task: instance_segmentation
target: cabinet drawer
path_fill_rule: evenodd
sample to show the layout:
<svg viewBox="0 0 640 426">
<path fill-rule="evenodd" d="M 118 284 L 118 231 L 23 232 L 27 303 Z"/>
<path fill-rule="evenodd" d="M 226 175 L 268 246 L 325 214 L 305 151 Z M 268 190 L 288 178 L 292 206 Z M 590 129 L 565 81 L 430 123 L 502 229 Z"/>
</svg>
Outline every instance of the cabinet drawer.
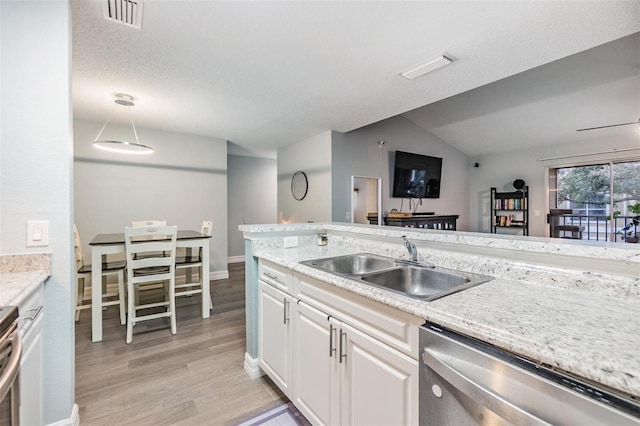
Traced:
<svg viewBox="0 0 640 426">
<path fill-rule="evenodd" d="M 22 302 L 20 303 L 18 307 L 20 319 L 19 329 L 23 339 L 37 318 L 42 315 L 42 311 L 44 296 L 44 286 L 41 285 L 30 295 Z"/>
<path fill-rule="evenodd" d="M 259 267 L 259 279 L 287 293 L 292 294 L 292 273 L 288 268 L 262 260 L 260 260 Z"/>
<path fill-rule="evenodd" d="M 425 320 L 409 314 L 307 276 L 302 274 L 296 273 L 294 280 L 294 296 L 350 325 L 383 342 L 414 359 L 418 359 L 418 328 Z"/>
</svg>

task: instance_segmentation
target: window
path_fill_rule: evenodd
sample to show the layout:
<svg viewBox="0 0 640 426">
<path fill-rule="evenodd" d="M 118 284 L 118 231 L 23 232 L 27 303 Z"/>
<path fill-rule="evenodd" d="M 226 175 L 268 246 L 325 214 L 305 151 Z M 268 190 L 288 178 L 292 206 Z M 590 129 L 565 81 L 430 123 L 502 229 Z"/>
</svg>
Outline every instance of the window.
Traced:
<svg viewBox="0 0 640 426">
<path fill-rule="evenodd" d="M 629 206 L 640 203 L 640 161 L 622 161 L 599 164 L 591 164 L 572 167 L 550 169 L 550 203 L 551 209 L 562 209 L 566 212 L 572 212 L 563 216 L 564 224 L 579 225 L 573 228 L 573 238 L 620 241 L 616 233 L 629 222 L 634 215 L 627 210 Z"/>
</svg>

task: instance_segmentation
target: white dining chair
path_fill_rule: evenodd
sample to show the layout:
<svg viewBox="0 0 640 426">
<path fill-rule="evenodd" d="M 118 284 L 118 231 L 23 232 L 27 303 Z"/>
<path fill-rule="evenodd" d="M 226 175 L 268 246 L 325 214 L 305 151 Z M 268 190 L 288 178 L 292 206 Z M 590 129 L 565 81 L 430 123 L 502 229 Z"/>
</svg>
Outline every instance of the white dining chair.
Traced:
<svg viewBox="0 0 640 426">
<path fill-rule="evenodd" d="M 123 326 L 125 323 L 125 303 L 124 274 L 126 261 L 102 262 L 102 293 L 102 308 L 119 305 L 120 311 L 120 321 Z M 74 241 L 75 263 L 76 295 L 75 321 L 79 320 L 81 310 L 87 309 L 91 309 L 91 295 L 85 295 L 86 282 L 91 279 L 92 267 L 83 262 L 82 246 L 77 227 L 74 223 Z M 117 279 L 117 289 L 109 292 L 107 278 L 114 275 Z"/>
<path fill-rule="evenodd" d="M 147 226 L 149 227 L 125 228 L 125 248 L 127 264 L 127 319 L 126 344 L 131 343 L 133 335 L 133 326 L 142 321 L 168 317 L 170 321 L 171 333 L 176 335 L 175 295 L 175 262 L 177 226 Z M 140 291 L 154 283 L 154 289 L 158 289 L 157 283 L 163 284 L 158 288 L 163 289 L 162 301 L 154 301 L 149 293 L 140 298 Z"/>
<path fill-rule="evenodd" d="M 143 220 L 141 221 L 132 221 L 131 227 L 133 228 L 151 226 L 166 226 L 166 220 Z"/>
<path fill-rule="evenodd" d="M 167 221 L 165 220 L 144 220 L 140 221 L 132 221 L 131 227 L 134 228 L 152 226 L 166 226 Z M 138 258 L 141 256 L 135 256 Z"/>
<path fill-rule="evenodd" d="M 185 283 L 176 283 L 176 297 L 187 296 L 191 296 L 194 294 L 202 294 L 202 286 L 203 280 L 208 279 L 208 271 L 203 271 L 202 248 L 195 253 L 183 248 L 176 258 L 176 272 L 185 271 L 184 277 Z M 212 234 L 212 221 L 203 221 L 201 227 L 201 233 L 210 237 Z M 193 282 L 192 272 L 193 268 L 197 268 L 199 280 Z M 211 296 L 212 295 L 208 294 L 210 311 L 213 307 Z"/>
</svg>

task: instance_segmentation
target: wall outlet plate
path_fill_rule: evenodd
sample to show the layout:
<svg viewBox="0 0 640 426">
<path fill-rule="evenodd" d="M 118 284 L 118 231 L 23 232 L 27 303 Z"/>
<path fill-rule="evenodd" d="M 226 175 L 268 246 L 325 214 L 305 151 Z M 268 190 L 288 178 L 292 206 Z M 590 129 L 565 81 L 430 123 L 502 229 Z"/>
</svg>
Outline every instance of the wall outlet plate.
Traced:
<svg viewBox="0 0 640 426">
<path fill-rule="evenodd" d="M 290 236 L 288 237 L 284 237 L 283 244 L 284 242 L 284 248 L 288 248 L 297 247 L 299 244 L 298 236 Z"/>
</svg>

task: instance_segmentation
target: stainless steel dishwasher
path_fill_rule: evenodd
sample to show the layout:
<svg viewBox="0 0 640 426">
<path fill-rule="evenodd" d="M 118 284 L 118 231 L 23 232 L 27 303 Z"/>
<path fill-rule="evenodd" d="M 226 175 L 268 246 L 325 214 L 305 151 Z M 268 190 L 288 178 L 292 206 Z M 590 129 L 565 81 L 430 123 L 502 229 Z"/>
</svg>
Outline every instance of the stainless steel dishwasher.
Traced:
<svg viewBox="0 0 640 426">
<path fill-rule="evenodd" d="M 420 330 L 421 361 L 419 383 L 419 420 L 421 425 L 546 425 L 640 425 L 640 406 L 637 401 L 613 393 L 560 372 L 549 369 L 484 343 L 428 322 Z"/>
</svg>

